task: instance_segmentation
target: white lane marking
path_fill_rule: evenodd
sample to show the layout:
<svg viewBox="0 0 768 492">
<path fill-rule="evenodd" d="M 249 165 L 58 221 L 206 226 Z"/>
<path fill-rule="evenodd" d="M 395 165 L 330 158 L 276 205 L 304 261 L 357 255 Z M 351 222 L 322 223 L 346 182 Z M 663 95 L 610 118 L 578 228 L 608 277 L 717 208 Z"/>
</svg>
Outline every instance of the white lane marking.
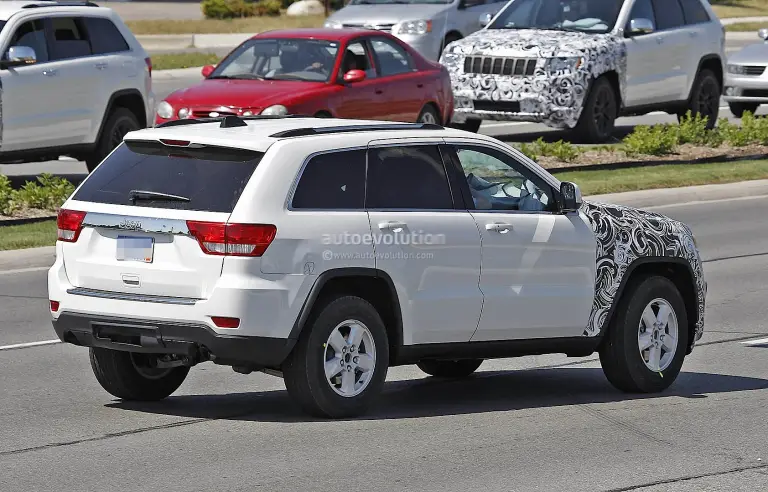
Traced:
<svg viewBox="0 0 768 492">
<path fill-rule="evenodd" d="M 49 345 L 55 344 L 62 343 L 58 338 L 54 340 L 49 340 L 33 342 L 15 344 L 3 346 L 0 346 L 0 351 L 7 350 L 27 348 Z"/>
<path fill-rule="evenodd" d="M 768 198 L 768 195 L 756 195 L 754 196 L 747 196 L 741 197 L 706 200 L 699 200 L 655 206 L 643 207 L 642 208 L 650 210 L 655 210 L 688 206 L 723 203 L 725 202 L 749 200 L 764 199 Z"/>
<path fill-rule="evenodd" d="M 497 127 L 513 126 L 530 125 L 535 125 L 539 123 L 534 122 L 515 122 L 493 123 L 486 123 L 484 122 L 480 128 Z"/>
<path fill-rule="evenodd" d="M 768 338 L 765 338 L 761 339 L 751 340 L 740 342 L 744 345 L 749 346 L 764 346 L 768 347 Z"/>
<path fill-rule="evenodd" d="M 27 273 L 45 271 L 50 270 L 51 266 L 45 267 L 35 267 L 19 269 L 0 271 L 0 276 L 5 275 L 9 275 Z"/>
</svg>

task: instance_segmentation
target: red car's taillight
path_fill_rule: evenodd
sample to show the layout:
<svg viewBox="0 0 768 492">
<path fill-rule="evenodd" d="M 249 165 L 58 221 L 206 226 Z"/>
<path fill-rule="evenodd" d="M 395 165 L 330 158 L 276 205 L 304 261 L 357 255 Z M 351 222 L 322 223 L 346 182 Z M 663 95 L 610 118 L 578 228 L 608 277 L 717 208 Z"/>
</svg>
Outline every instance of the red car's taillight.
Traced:
<svg viewBox="0 0 768 492">
<path fill-rule="evenodd" d="M 145 63 L 146 63 L 149 75 L 151 78 L 152 72 L 152 62 L 150 57 L 146 57 L 148 58 L 145 58 Z"/>
<path fill-rule="evenodd" d="M 58 214 L 57 221 L 57 240 L 65 242 L 76 242 L 78 239 L 82 228 L 82 224 L 87 212 L 76 211 L 61 209 Z"/>
<path fill-rule="evenodd" d="M 261 257 L 273 240 L 276 234 L 276 229 L 275 225 L 259 224 L 230 224 L 194 221 L 187 221 L 187 225 L 191 235 L 197 239 L 204 253 L 214 255 Z"/>
</svg>

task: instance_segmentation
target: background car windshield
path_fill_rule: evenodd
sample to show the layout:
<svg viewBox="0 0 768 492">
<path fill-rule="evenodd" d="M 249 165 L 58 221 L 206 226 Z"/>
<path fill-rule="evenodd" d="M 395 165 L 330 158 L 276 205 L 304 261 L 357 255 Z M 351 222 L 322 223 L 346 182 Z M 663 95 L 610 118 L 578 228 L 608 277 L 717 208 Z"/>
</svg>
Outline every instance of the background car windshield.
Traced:
<svg viewBox="0 0 768 492">
<path fill-rule="evenodd" d="M 488 28 L 493 29 L 545 29 L 605 33 L 611 31 L 615 25 L 624 0 L 514 0 L 508 4 L 506 8 Z"/>
<path fill-rule="evenodd" d="M 324 82 L 330 79 L 338 49 L 338 43 L 319 40 L 297 39 L 259 39 L 247 41 L 226 58 L 208 78 L 243 79 L 293 80 L 317 82 Z"/>
</svg>

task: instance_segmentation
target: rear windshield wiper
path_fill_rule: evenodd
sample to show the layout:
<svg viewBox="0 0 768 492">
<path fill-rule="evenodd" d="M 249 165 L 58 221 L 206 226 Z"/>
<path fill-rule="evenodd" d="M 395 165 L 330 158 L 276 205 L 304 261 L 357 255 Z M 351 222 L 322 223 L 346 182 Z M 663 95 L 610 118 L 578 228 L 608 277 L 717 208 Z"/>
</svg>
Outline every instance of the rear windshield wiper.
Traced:
<svg viewBox="0 0 768 492">
<path fill-rule="evenodd" d="M 189 198 L 181 196 L 158 192 L 139 190 L 132 190 L 128 193 L 132 202 L 136 202 L 138 200 L 147 200 L 170 201 L 190 202 Z"/>
</svg>

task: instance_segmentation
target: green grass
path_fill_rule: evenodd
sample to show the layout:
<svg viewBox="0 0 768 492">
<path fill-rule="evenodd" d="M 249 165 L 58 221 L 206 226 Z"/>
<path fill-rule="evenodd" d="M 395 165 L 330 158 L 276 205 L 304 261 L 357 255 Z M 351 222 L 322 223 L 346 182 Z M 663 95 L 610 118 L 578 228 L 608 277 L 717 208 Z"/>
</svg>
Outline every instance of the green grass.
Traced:
<svg viewBox="0 0 768 492">
<path fill-rule="evenodd" d="M 719 18 L 738 17 L 761 16 L 768 16 L 768 2 L 765 0 L 711 0 L 712 6 Z"/>
<path fill-rule="evenodd" d="M 592 195 L 661 188 L 671 188 L 709 184 L 718 184 L 768 178 L 768 159 L 758 161 L 741 161 L 730 163 L 683 164 L 608 170 L 571 171 L 554 174 L 560 181 L 570 181 L 578 184 L 584 195 Z"/>
<path fill-rule="evenodd" d="M 2 226 L 0 221 L 0 251 L 5 250 L 21 249 L 55 245 L 56 239 L 56 231 L 57 229 L 56 220 L 47 220 L 49 221 L 38 222 L 30 224 L 11 226 Z"/>
<path fill-rule="evenodd" d="M 194 34 L 213 33 L 217 34 L 236 33 L 257 33 L 277 29 L 313 27 L 322 27 L 325 19 L 323 16 L 290 17 L 284 15 L 276 17 L 254 17 L 224 20 L 216 19 L 168 20 L 138 20 L 125 22 L 135 35 L 164 34 Z"/>
<path fill-rule="evenodd" d="M 152 60 L 153 70 L 160 70 L 175 69 L 195 67 L 200 67 L 206 65 L 216 65 L 221 58 L 215 54 L 209 53 L 192 53 L 182 53 L 158 54 L 151 57 Z"/>
<path fill-rule="evenodd" d="M 725 26 L 727 31 L 736 32 L 747 32 L 754 31 L 756 40 L 758 39 L 757 33 L 760 29 L 764 28 L 768 28 L 768 22 L 758 23 L 749 22 L 747 23 L 738 23 Z"/>
</svg>

